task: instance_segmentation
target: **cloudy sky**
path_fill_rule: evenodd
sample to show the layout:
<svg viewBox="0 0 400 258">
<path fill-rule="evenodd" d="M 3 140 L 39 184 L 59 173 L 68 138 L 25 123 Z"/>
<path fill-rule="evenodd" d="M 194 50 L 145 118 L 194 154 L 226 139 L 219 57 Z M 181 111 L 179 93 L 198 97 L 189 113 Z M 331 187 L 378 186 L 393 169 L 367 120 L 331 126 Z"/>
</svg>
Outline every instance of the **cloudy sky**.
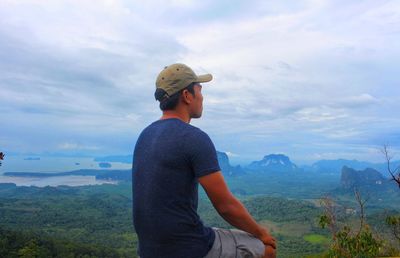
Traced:
<svg viewBox="0 0 400 258">
<path fill-rule="evenodd" d="M 318 0 L 302 1 L 173 0 L 167 1 L 101 1 L 97 0 L 63 1 L 42 0 L 20 1 L 1 0 L 0 5 L 0 115 L 1 121 L 0 150 L 12 154 L 30 154 L 103 155 L 132 153 L 135 142 L 141 130 L 161 115 L 153 96 L 156 76 L 165 65 L 177 62 L 186 63 L 198 73 L 212 73 L 215 79 L 202 87 L 205 99 L 203 118 L 191 121 L 210 135 L 218 150 L 227 152 L 234 163 L 245 163 L 252 160 L 258 160 L 268 153 L 284 153 L 300 164 L 322 159 L 344 158 L 377 161 L 384 161 L 378 149 L 386 142 L 400 158 L 400 1 L 326 1 Z"/>
</svg>

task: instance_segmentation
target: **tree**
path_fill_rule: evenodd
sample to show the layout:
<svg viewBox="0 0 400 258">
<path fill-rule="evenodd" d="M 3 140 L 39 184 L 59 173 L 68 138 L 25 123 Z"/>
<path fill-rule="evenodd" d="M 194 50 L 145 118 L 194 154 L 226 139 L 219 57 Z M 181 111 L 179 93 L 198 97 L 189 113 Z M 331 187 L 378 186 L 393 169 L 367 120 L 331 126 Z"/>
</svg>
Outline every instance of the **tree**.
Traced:
<svg viewBox="0 0 400 258">
<path fill-rule="evenodd" d="M 335 242 L 338 229 L 337 231 L 337 218 L 336 220 L 337 214 L 336 205 L 333 200 L 329 197 L 325 197 L 321 199 L 321 205 L 324 209 L 324 214 L 320 216 L 319 221 L 319 225 L 323 228 L 328 227 L 332 236 Z"/>
<path fill-rule="evenodd" d="M 36 239 L 32 239 L 34 240 L 31 240 L 22 248 L 18 250 L 18 256 L 22 258 L 32 258 L 49 257 L 51 256 L 50 252 L 43 246 L 41 246 L 37 243 Z"/>
<path fill-rule="evenodd" d="M 382 241 L 375 237 L 372 233 L 369 226 L 366 222 L 364 206 L 365 207 L 366 200 L 362 200 L 360 193 L 356 189 L 355 194 L 356 200 L 359 206 L 359 214 L 360 225 L 358 230 L 352 230 L 349 225 L 345 225 L 340 229 L 338 231 L 335 208 L 333 200 L 325 198 L 325 201 L 321 202 L 324 207 L 324 214 L 320 218 L 319 223 L 322 228 L 329 227 L 332 235 L 332 243 L 325 256 L 328 257 L 342 257 L 346 258 L 357 257 L 375 257 L 378 255 L 383 244 Z"/>
<path fill-rule="evenodd" d="M 396 239 L 400 242 L 400 216 L 389 216 L 386 218 L 386 222 L 391 228 L 391 230 Z"/>
<path fill-rule="evenodd" d="M 4 155 L 5 156 L 3 152 L 0 152 L 0 165 L 1 167 L 2 163 L 1 161 L 4 159 Z"/>
<path fill-rule="evenodd" d="M 395 181 L 398 185 L 400 189 L 400 165 L 393 169 L 391 165 L 391 161 L 393 157 L 394 156 L 391 156 L 389 152 L 388 145 L 385 144 L 381 150 L 385 157 L 388 171 L 391 176 L 391 180 Z"/>
<path fill-rule="evenodd" d="M 388 145 L 385 144 L 381 150 L 385 157 L 387 165 L 387 169 L 391 176 L 391 179 L 397 183 L 400 189 L 400 165 L 398 166 L 393 170 L 392 168 L 391 161 L 393 157 L 394 156 L 391 156 L 388 149 Z M 390 227 L 392 232 L 395 237 L 399 242 L 400 244 L 400 216 L 388 216 L 385 221 L 388 226 Z"/>
</svg>

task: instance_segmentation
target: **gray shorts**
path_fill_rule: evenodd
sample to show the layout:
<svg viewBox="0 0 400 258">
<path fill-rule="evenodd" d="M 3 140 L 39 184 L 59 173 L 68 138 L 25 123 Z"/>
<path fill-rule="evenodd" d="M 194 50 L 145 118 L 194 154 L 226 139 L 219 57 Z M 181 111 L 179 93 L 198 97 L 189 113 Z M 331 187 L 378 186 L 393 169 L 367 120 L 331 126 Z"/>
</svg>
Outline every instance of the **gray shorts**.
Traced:
<svg viewBox="0 0 400 258">
<path fill-rule="evenodd" d="M 261 241 L 250 234 L 240 230 L 234 229 L 228 229 L 212 228 L 215 232 L 215 239 L 214 243 L 212 247 L 208 253 L 204 258 L 260 258 L 264 257 L 265 246 Z"/>
</svg>

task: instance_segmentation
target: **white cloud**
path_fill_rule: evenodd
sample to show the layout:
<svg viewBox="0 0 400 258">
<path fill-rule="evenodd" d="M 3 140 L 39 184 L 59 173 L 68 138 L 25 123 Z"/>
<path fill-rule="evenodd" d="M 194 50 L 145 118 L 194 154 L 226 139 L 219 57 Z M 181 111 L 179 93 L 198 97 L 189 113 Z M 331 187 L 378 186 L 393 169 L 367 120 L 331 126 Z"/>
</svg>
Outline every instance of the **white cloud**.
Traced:
<svg viewBox="0 0 400 258">
<path fill-rule="evenodd" d="M 400 94 L 398 72 L 400 53 L 397 43 L 400 39 L 400 4 L 396 1 L 377 2 L 373 1 L 281 1 L 277 2 L 255 1 L 207 1 L 173 0 L 162 3 L 158 1 L 1 1 L 0 6 L 0 111 L 8 113 L 2 116 L 8 135 L 3 141 L 9 149 L 28 149 L 35 145 L 34 151 L 48 151 L 68 139 L 89 143 L 75 148 L 87 146 L 130 152 L 122 142 L 131 137 L 133 141 L 143 127 L 160 116 L 153 96 L 155 76 L 163 66 L 178 61 L 187 63 L 200 73 L 212 73 L 215 79 L 203 88 L 205 98 L 203 119 L 192 122 L 211 134 L 219 149 L 226 149 L 242 157 L 250 154 L 262 156 L 273 150 L 291 154 L 292 143 L 304 144 L 297 153 L 311 153 L 307 145 L 320 141 L 331 142 L 340 141 L 343 150 L 350 144 L 364 140 L 361 145 L 375 144 L 387 134 L 393 139 L 400 127 L 400 122 L 396 112 Z M 34 138 L 46 135 L 49 143 L 39 146 Z M 29 135 L 22 131 L 15 128 L 30 128 Z"/>
<path fill-rule="evenodd" d="M 333 109 L 329 108 L 325 106 L 321 106 L 319 107 L 311 108 L 307 108 L 300 110 L 296 113 L 296 119 L 311 122 L 324 122 L 336 120 L 336 121 L 340 119 L 348 117 L 348 116 L 343 110 Z"/>
<path fill-rule="evenodd" d="M 353 96 L 342 99 L 340 99 L 336 102 L 339 106 L 346 107 L 363 107 L 376 104 L 379 104 L 379 100 L 369 94 L 364 93 L 362 94 L 357 96 Z"/>
<path fill-rule="evenodd" d="M 241 155 L 234 153 L 233 153 L 229 151 L 224 152 L 229 156 L 227 157 L 237 157 Z"/>
<path fill-rule="evenodd" d="M 64 150 L 97 150 L 100 149 L 96 146 L 87 146 L 75 143 L 66 142 L 59 145 L 58 148 Z"/>
</svg>

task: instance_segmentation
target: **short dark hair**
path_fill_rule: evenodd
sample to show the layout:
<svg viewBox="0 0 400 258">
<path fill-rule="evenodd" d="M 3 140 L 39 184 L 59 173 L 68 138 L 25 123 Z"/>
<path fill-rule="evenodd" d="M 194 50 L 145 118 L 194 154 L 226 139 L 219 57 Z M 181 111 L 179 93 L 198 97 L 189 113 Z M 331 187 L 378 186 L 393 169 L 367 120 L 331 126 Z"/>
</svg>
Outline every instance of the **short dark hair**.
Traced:
<svg viewBox="0 0 400 258">
<path fill-rule="evenodd" d="M 156 89 L 156 91 L 154 95 L 156 100 L 160 101 L 160 102 L 159 106 L 162 111 L 171 110 L 175 109 L 179 101 L 179 99 L 182 93 L 185 89 L 189 91 L 194 97 L 195 95 L 194 87 L 197 83 L 198 82 L 194 82 L 190 84 L 185 88 L 176 93 L 171 96 L 168 97 L 167 93 L 162 89 Z"/>
</svg>

